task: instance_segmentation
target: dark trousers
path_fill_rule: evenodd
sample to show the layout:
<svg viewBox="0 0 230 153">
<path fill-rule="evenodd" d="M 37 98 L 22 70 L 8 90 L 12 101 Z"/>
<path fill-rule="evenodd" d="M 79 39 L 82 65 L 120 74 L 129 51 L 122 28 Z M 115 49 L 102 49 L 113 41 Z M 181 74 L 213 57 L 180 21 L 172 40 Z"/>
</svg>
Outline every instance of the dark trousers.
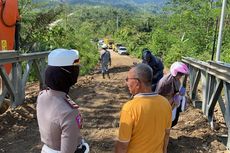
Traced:
<svg viewBox="0 0 230 153">
<path fill-rule="evenodd" d="M 172 122 L 172 126 L 171 127 L 175 126 L 178 122 L 180 113 L 182 111 L 181 108 L 181 104 L 177 109 L 176 113 L 176 117 L 175 118 Z"/>
</svg>

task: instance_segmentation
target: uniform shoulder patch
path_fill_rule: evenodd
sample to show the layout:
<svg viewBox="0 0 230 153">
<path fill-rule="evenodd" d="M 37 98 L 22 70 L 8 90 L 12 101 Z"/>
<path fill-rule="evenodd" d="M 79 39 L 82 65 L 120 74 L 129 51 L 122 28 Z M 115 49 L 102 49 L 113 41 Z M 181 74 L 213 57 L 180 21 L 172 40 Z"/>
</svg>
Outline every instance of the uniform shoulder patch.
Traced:
<svg viewBox="0 0 230 153">
<path fill-rule="evenodd" d="M 70 107 L 74 109 L 78 109 L 79 108 L 79 104 L 78 106 L 67 94 L 65 99 L 64 97 L 65 102 L 70 106 Z"/>
<path fill-rule="evenodd" d="M 81 129 L 83 125 L 83 120 L 81 114 L 79 113 L 76 117 L 75 119 L 79 129 Z"/>
<path fill-rule="evenodd" d="M 67 94 L 65 98 L 64 99 L 64 101 L 73 109 L 77 109 L 78 110 L 79 106 L 80 105 L 77 105 Z M 81 115 L 79 111 L 78 111 L 77 116 L 76 115 L 75 120 L 80 130 L 81 127 L 82 129 L 83 120 Z"/>
</svg>

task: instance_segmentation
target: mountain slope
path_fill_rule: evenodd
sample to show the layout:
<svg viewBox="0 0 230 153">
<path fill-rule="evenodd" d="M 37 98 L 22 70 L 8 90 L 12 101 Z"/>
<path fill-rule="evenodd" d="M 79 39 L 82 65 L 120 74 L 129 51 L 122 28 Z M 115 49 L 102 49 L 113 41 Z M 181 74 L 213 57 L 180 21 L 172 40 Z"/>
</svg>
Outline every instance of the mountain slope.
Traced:
<svg viewBox="0 0 230 153">
<path fill-rule="evenodd" d="M 124 4 L 137 5 L 141 5 L 149 3 L 153 3 L 157 5 L 161 5 L 168 1 L 169 0 L 66 0 L 69 2 L 73 3 L 77 3 L 81 2 L 83 3 L 92 2 L 97 3 L 110 4 L 114 5 L 121 4 L 126 5 Z"/>
</svg>

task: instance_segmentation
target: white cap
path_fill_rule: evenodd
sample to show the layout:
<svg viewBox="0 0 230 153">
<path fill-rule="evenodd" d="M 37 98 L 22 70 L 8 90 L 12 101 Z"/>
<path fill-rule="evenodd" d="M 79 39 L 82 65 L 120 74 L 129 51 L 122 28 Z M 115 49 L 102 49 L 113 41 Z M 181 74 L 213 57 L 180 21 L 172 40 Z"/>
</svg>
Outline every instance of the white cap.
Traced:
<svg viewBox="0 0 230 153">
<path fill-rule="evenodd" d="M 77 50 L 71 49 L 71 50 L 59 48 L 60 49 L 56 49 L 50 52 L 50 54 L 48 56 L 48 65 L 51 66 L 66 66 L 79 65 L 79 52 Z"/>
</svg>

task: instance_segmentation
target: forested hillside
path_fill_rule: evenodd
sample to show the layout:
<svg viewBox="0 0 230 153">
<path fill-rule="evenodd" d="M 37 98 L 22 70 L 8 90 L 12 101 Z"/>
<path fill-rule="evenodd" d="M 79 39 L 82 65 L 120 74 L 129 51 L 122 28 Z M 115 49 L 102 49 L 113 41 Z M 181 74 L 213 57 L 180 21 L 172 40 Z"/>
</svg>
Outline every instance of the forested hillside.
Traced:
<svg viewBox="0 0 230 153">
<path fill-rule="evenodd" d="M 162 7 L 170 0 L 32 0 L 33 3 L 36 4 L 42 3 L 47 5 L 50 6 L 51 6 L 59 4 L 64 4 L 75 5 L 73 4 L 80 5 L 86 5 L 93 6 L 98 5 L 105 6 L 112 6 L 115 8 L 121 8 L 126 10 L 139 12 L 140 11 L 145 12 L 158 13 L 162 11 Z"/>
<path fill-rule="evenodd" d="M 29 0 L 20 0 L 21 13 L 22 17 L 21 44 L 21 49 L 25 52 L 33 50 L 37 51 L 54 49 L 58 47 L 71 48 L 77 48 L 81 53 L 82 59 L 81 61 L 84 66 L 83 74 L 87 72 L 97 64 L 98 57 L 96 41 L 107 36 L 112 38 L 128 47 L 130 54 L 139 57 L 141 56 L 141 50 L 145 47 L 151 49 L 153 53 L 157 55 L 162 54 L 165 64 L 171 64 L 173 61 L 180 60 L 182 56 L 187 56 L 194 57 L 201 60 L 210 60 L 212 55 L 216 22 L 219 18 L 221 9 L 221 2 L 211 2 L 208 0 L 195 0 L 191 1 L 181 0 L 175 0 L 169 3 L 163 8 L 163 12 L 159 14 L 139 11 L 132 11 L 120 8 L 115 8 L 111 6 L 101 5 L 69 5 L 61 3 L 53 7 L 38 9 L 34 9 L 40 5 L 32 5 Z M 226 15 L 221 57 L 222 61 L 230 62 L 230 43 L 229 34 L 230 30 L 229 23 L 229 15 Z M 49 24 L 59 19 L 63 20 L 50 29 Z M 68 14 L 73 13 L 73 15 Z"/>
<path fill-rule="evenodd" d="M 34 0 L 32 1 L 37 3 L 40 2 L 60 2 L 75 3 L 89 3 L 91 2 L 96 3 L 100 3 L 116 5 L 117 4 L 139 4 L 154 3 L 158 5 L 161 5 L 169 1 L 170 0 L 64 0 L 66 1 L 60 0 Z"/>
</svg>

